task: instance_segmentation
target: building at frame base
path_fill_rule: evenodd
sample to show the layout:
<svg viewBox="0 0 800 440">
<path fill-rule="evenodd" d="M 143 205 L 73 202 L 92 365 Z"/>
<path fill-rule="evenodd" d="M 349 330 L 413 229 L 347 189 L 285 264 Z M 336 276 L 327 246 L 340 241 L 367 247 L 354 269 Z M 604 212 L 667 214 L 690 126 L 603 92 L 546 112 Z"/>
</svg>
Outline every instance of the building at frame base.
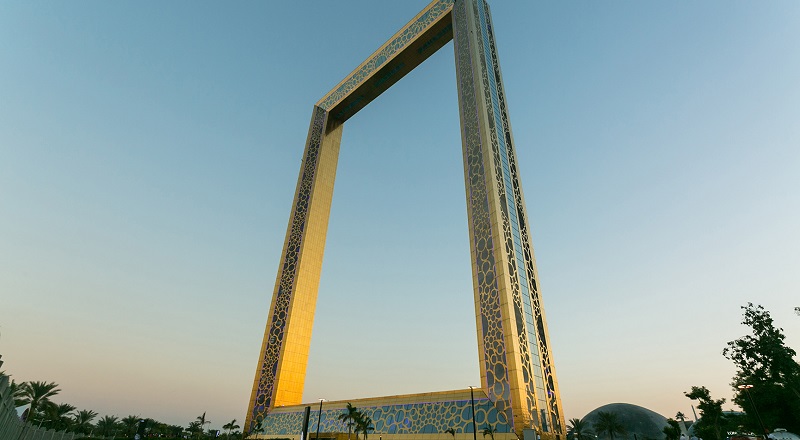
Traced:
<svg viewBox="0 0 800 440">
<path fill-rule="evenodd" d="M 475 389 L 473 394 L 468 389 L 461 390 L 338 401 L 324 402 L 320 413 L 319 404 L 297 405 L 274 408 L 264 420 L 261 434 L 255 434 L 253 438 L 286 438 L 294 440 L 300 440 L 305 406 L 312 406 L 309 428 L 309 438 L 317 438 L 317 427 L 319 423 L 319 439 L 343 440 L 348 437 L 348 426 L 338 417 L 345 412 L 348 403 L 373 420 L 374 431 L 370 432 L 369 437 L 391 440 L 438 440 L 473 439 L 472 405 L 475 409 L 475 425 L 480 436 L 486 427 L 491 426 L 495 440 L 516 440 L 517 436 L 508 422 L 480 389 Z M 448 433 L 447 429 L 453 429 L 453 434 Z"/>
<path fill-rule="evenodd" d="M 475 401 L 475 425 L 480 433 L 489 426 L 500 436 L 520 437 L 536 433 L 543 438 L 561 439 L 566 431 L 541 297 L 531 238 L 488 4 L 483 0 L 435 0 L 315 105 L 259 358 L 244 430 L 252 433 L 258 425 L 267 438 L 294 438 L 299 435 L 303 408 L 302 395 L 342 130 L 345 121 L 452 39 L 454 44 L 470 242 L 481 386 Z M 471 404 L 460 391 L 353 400 L 349 401 L 375 420 L 374 436 L 391 438 L 447 438 L 450 427 L 460 437 L 473 432 Z M 347 431 L 336 419 L 348 402 L 328 402 L 311 421 L 310 433 L 318 430 L 332 438 L 334 433 Z"/>
</svg>

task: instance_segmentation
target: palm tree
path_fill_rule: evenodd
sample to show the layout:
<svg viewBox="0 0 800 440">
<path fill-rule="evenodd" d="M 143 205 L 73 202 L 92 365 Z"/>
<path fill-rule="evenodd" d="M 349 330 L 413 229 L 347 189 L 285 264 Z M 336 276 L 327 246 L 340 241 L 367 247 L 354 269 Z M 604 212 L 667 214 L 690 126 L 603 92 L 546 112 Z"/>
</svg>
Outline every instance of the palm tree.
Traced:
<svg viewBox="0 0 800 440">
<path fill-rule="evenodd" d="M 357 417 L 355 429 L 356 436 L 358 439 L 358 433 L 360 432 L 364 434 L 364 440 L 367 440 L 369 431 L 374 431 L 374 427 L 372 426 L 373 420 L 368 416 L 360 412 L 358 417 Z"/>
<path fill-rule="evenodd" d="M 603 412 L 598 412 L 598 421 L 594 423 L 594 431 L 598 434 L 608 438 L 610 440 L 614 440 L 616 435 L 625 435 L 626 431 L 623 425 L 619 422 L 615 413 Z"/>
<path fill-rule="evenodd" d="M 682 431 L 686 429 L 686 424 L 685 422 L 686 418 L 685 414 L 680 411 L 676 413 L 675 420 L 680 421 L 681 425 L 680 426 L 682 430 Z"/>
<path fill-rule="evenodd" d="M 594 436 L 594 434 L 587 424 L 580 419 L 574 418 L 568 421 L 569 425 L 567 434 L 574 440 L 586 440 L 586 439 Z"/>
<path fill-rule="evenodd" d="M 205 412 L 200 416 L 198 416 L 196 420 L 199 424 L 202 432 L 202 428 L 204 428 L 204 425 L 209 424 L 210 424 L 210 421 L 206 420 L 206 412 Z"/>
<path fill-rule="evenodd" d="M 140 420 L 140 416 L 136 415 L 130 415 L 121 419 L 120 422 L 125 428 L 125 435 L 129 437 L 133 437 Z"/>
<path fill-rule="evenodd" d="M 25 405 L 27 402 L 24 395 L 24 383 L 18 384 L 12 379 L 8 386 L 8 395 L 12 396 L 14 402 L 14 406 L 17 407 Z M 10 374 L 5 376 L 10 377 Z"/>
<path fill-rule="evenodd" d="M 203 432 L 202 426 L 199 421 L 192 421 L 186 429 L 189 432 L 194 436 L 197 437 Z"/>
<path fill-rule="evenodd" d="M 348 440 L 350 439 L 351 430 L 355 426 L 356 418 L 360 414 L 357 408 L 348 402 L 345 410 L 346 412 L 338 416 L 338 420 L 342 421 L 347 425 L 348 429 Z"/>
<path fill-rule="evenodd" d="M 445 432 L 451 434 L 451 435 L 454 439 L 455 435 L 455 431 L 454 428 L 449 428 L 445 430 Z"/>
<path fill-rule="evenodd" d="M 249 434 L 255 433 L 256 434 L 263 433 L 264 428 L 263 424 L 263 420 L 259 417 L 256 421 L 255 425 L 253 427 L 252 431 L 249 432 Z"/>
<path fill-rule="evenodd" d="M 352 419 L 353 427 L 353 432 L 354 432 L 356 436 L 356 440 L 358 440 L 358 435 L 360 431 L 360 425 L 364 415 L 361 411 L 357 410 L 353 413 L 353 421 Z"/>
<path fill-rule="evenodd" d="M 156 436 L 160 437 L 164 432 L 167 427 L 167 425 L 151 418 L 147 418 L 144 423 L 147 428 L 147 433 L 151 436 Z"/>
<path fill-rule="evenodd" d="M 176 438 L 181 437 L 185 429 L 181 426 L 175 425 L 168 425 L 166 429 L 167 433 L 171 436 Z"/>
<path fill-rule="evenodd" d="M 118 418 L 117 416 L 110 416 L 106 415 L 97 422 L 96 428 L 101 436 L 108 436 L 113 434 L 116 430 L 118 426 L 117 424 Z"/>
<path fill-rule="evenodd" d="M 56 388 L 59 386 L 53 382 L 47 383 L 45 382 L 33 381 L 31 382 L 25 382 L 20 385 L 22 389 L 22 399 L 23 405 L 29 403 L 30 407 L 27 414 L 26 421 L 33 415 L 35 415 L 40 406 L 45 402 L 49 402 L 50 397 L 57 395 L 61 390 Z"/>
<path fill-rule="evenodd" d="M 77 408 L 72 405 L 63 403 L 61 404 L 55 404 L 49 401 L 42 404 L 41 406 L 43 414 L 43 424 L 46 428 L 61 431 L 66 430 L 71 427 L 72 421 L 69 414 Z"/>
<path fill-rule="evenodd" d="M 96 412 L 89 410 L 80 410 L 74 417 L 73 422 L 73 426 L 72 430 L 77 433 L 82 434 L 89 434 L 92 429 L 91 421 L 98 415 Z"/>
<path fill-rule="evenodd" d="M 678 421 L 670 418 L 671 419 L 667 419 L 668 426 L 666 426 L 661 430 L 665 436 L 666 440 L 679 440 L 681 435 L 681 431 L 680 426 Z"/>
<path fill-rule="evenodd" d="M 484 437 L 488 435 L 489 435 L 492 440 L 494 440 L 494 433 L 496 433 L 496 429 L 493 425 L 485 424 L 482 433 Z"/>
<path fill-rule="evenodd" d="M 231 432 L 235 429 L 241 428 L 240 427 L 240 426 L 236 424 L 236 419 L 233 419 L 231 422 L 222 426 L 223 429 L 228 430 L 228 436 L 230 436 Z"/>
</svg>

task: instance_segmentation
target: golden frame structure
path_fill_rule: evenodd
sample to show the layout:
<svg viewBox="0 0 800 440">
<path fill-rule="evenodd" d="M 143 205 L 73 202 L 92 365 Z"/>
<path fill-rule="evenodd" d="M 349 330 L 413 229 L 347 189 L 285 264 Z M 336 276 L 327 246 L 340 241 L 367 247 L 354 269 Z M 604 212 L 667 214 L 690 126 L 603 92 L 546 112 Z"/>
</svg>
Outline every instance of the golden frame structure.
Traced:
<svg viewBox="0 0 800 440">
<path fill-rule="evenodd" d="M 254 381 L 244 429 L 249 430 L 275 407 L 297 405 L 301 403 L 343 123 L 452 39 L 454 44 L 467 204 L 481 382 L 482 390 L 521 438 L 523 429 L 533 428 L 543 436 L 558 438 L 564 434 L 565 426 L 540 291 L 537 272 L 493 32 L 489 8 L 485 0 L 434 0 L 314 106 L 309 130 Z"/>
</svg>

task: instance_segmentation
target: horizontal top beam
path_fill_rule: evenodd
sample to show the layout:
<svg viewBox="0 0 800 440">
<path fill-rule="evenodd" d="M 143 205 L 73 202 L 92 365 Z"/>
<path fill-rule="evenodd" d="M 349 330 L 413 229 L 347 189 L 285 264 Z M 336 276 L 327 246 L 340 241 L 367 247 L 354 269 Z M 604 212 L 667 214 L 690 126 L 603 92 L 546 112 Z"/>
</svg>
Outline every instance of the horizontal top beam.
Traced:
<svg viewBox="0 0 800 440">
<path fill-rule="evenodd" d="M 452 21 L 451 14 L 454 0 L 434 0 L 416 16 L 319 101 L 316 105 L 328 111 L 331 119 L 342 123 L 386 90 L 452 39 Z"/>
</svg>

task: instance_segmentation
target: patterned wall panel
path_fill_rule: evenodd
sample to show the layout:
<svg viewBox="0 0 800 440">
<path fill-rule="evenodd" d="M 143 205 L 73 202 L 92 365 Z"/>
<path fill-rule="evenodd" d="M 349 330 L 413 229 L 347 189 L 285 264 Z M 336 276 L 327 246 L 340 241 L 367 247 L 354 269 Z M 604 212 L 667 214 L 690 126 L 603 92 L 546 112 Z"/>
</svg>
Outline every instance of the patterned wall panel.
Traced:
<svg viewBox="0 0 800 440">
<path fill-rule="evenodd" d="M 487 173 L 484 163 L 480 128 L 478 103 L 475 91 L 474 73 L 470 45 L 467 3 L 458 1 L 453 9 L 454 31 L 459 99 L 466 184 L 473 257 L 473 270 L 477 277 L 475 287 L 480 319 L 478 326 L 479 336 L 482 340 L 483 351 L 480 355 L 486 375 L 486 391 L 499 410 L 511 421 L 510 390 L 501 306 L 494 253 L 494 240 L 491 229 L 490 197 L 488 192 Z"/>
<path fill-rule="evenodd" d="M 456 433 L 472 433 L 472 411 L 469 399 L 459 401 L 418 403 L 365 407 L 359 407 L 358 410 L 372 419 L 375 430 L 372 434 L 422 434 L 443 433 L 449 428 L 453 428 Z M 297 411 L 287 412 L 273 412 L 264 419 L 264 432 L 270 435 L 296 435 L 302 430 L 303 411 L 299 407 Z M 475 398 L 475 421 L 479 432 L 487 425 L 493 425 L 499 433 L 514 432 L 502 414 L 498 411 L 490 400 Z M 341 409 L 322 410 L 319 432 L 330 433 L 336 432 L 343 433 L 349 432 L 346 424 L 337 418 L 345 412 Z M 312 406 L 308 432 L 316 432 L 319 415 L 318 409 Z"/>
<path fill-rule="evenodd" d="M 415 41 L 417 37 L 444 15 L 449 12 L 455 0 L 439 0 L 434 4 L 430 5 L 417 19 L 410 23 L 383 46 L 355 71 L 333 90 L 320 100 L 316 105 L 330 112 L 334 106 L 345 98 L 363 82 L 370 78 L 372 74 L 394 56 L 399 53 L 406 47 Z"/>
<path fill-rule="evenodd" d="M 530 304 L 525 303 L 528 294 L 526 281 L 523 274 L 524 262 L 520 241 L 516 239 L 519 230 L 516 205 L 512 195 L 512 177 L 510 173 L 507 151 L 511 146 L 506 144 L 505 138 L 497 129 L 502 129 L 500 117 L 501 108 L 498 98 L 498 90 L 501 86 L 499 77 L 495 76 L 496 61 L 490 55 L 495 50 L 494 43 L 490 38 L 491 30 L 488 14 L 483 8 L 483 4 L 473 0 L 472 5 L 476 13 L 480 33 L 481 49 L 480 61 L 483 97 L 486 105 L 488 127 L 494 168 L 495 185 L 500 206 L 501 223 L 504 248 L 506 253 L 508 280 L 511 287 L 512 309 L 519 344 L 517 348 L 523 383 L 526 387 L 526 391 L 520 400 L 526 410 L 522 418 L 527 419 L 536 414 L 534 370 L 537 366 L 532 360 L 531 337 L 525 318 L 525 306 L 530 310 Z"/>
<path fill-rule="evenodd" d="M 563 417 L 560 407 L 560 401 L 554 369 L 552 365 L 543 309 L 538 287 L 533 248 L 528 229 L 528 223 L 517 166 L 512 134 L 508 116 L 505 96 L 488 3 L 484 0 L 480 0 L 479 13 L 484 19 L 483 26 L 489 49 L 487 60 L 492 67 L 490 74 L 494 76 L 498 113 L 495 118 L 501 122 L 496 126 L 498 139 L 505 144 L 505 153 L 508 163 L 508 171 L 512 185 L 510 195 L 509 206 L 515 207 L 521 243 L 517 246 L 524 251 L 521 282 L 527 284 L 528 296 L 522 301 L 531 303 L 535 327 L 524 335 L 530 337 L 532 346 L 530 352 L 534 360 L 532 366 L 544 380 L 542 386 L 535 386 L 531 376 L 528 384 L 530 397 L 534 397 L 533 390 L 541 403 L 547 403 L 540 406 L 549 412 L 546 422 L 550 425 L 548 431 L 563 432 Z"/>
<path fill-rule="evenodd" d="M 302 242 L 308 219 L 310 198 L 316 174 L 322 138 L 328 112 L 321 108 L 315 107 L 303 160 L 303 166 L 296 191 L 293 210 L 284 250 L 282 265 L 278 277 L 279 281 L 273 296 L 273 301 L 267 323 L 268 329 L 265 335 L 254 387 L 247 419 L 246 426 L 254 420 L 264 417 L 270 408 L 275 391 L 280 355 L 283 348 L 290 303 L 292 298 Z"/>
</svg>

